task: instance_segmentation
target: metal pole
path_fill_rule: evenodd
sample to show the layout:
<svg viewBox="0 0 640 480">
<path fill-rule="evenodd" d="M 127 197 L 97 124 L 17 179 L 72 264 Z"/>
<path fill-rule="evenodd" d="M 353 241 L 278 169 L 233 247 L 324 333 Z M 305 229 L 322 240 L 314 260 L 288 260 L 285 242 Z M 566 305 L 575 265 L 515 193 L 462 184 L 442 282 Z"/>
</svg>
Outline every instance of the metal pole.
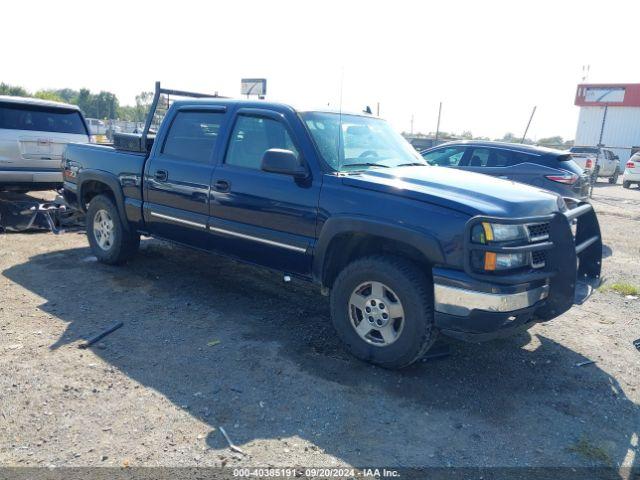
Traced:
<svg viewBox="0 0 640 480">
<path fill-rule="evenodd" d="M 523 135 L 522 139 L 520 143 L 524 143 L 527 134 L 534 115 L 536 111 L 537 106 L 534 106 L 530 117 Z"/>
<path fill-rule="evenodd" d="M 608 109 L 608 105 L 606 105 L 604 111 L 601 127 L 599 139 L 598 146 L 602 146 L 603 144 L 602 142 L 605 125 Z"/>
<path fill-rule="evenodd" d="M 442 102 L 439 103 L 439 108 L 438 115 L 436 132 L 434 142 L 434 146 L 436 146 L 438 141 L 439 133 L 440 122 L 441 118 Z"/>
<path fill-rule="evenodd" d="M 380 114 L 380 102 L 377 102 L 376 116 L 379 116 Z"/>
<path fill-rule="evenodd" d="M 414 124 L 414 116 L 412 113 L 411 120 L 411 126 L 410 133 L 413 134 Z"/>
</svg>

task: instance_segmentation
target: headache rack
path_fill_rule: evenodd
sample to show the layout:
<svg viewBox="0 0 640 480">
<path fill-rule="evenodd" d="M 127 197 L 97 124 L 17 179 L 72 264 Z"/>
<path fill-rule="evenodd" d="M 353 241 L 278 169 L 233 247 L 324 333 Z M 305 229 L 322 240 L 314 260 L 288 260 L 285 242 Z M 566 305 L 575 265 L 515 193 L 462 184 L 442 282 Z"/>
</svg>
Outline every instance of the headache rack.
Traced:
<svg viewBox="0 0 640 480">
<path fill-rule="evenodd" d="M 164 116 L 158 113 L 158 108 L 161 99 L 166 101 L 168 110 L 171 96 L 194 98 L 228 98 L 218 95 L 217 91 L 213 94 L 207 94 L 178 90 L 161 88 L 160 82 L 156 80 L 154 95 L 145 123 L 142 133 L 114 133 L 113 138 L 113 144 L 116 149 L 146 154 L 150 151 L 155 139 L 155 133 L 153 133 L 152 127 L 158 128 L 161 123 Z"/>
<path fill-rule="evenodd" d="M 546 308 L 549 317 L 556 316 L 569 308 L 574 303 L 582 303 L 601 282 L 602 244 L 600 229 L 596 215 L 591 205 L 587 203 L 581 203 L 573 209 L 544 216 L 507 219 L 495 217 L 477 216 L 469 220 L 466 227 L 464 244 L 465 248 L 464 269 L 469 276 L 478 280 L 507 285 L 513 285 L 541 281 L 548 281 L 550 285 L 550 293 Z M 525 225 L 529 233 L 528 243 L 519 245 L 481 244 L 471 242 L 471 233 L 474 225 L 483 222 Z M 528 253 L 531 259 L 529 267 L 514 273 L 481 273 L 474 269 L 471 263 L 472 251 L 503 253 Z M 544 317 L 544 310 L 540 317 Z"/>
</svg>

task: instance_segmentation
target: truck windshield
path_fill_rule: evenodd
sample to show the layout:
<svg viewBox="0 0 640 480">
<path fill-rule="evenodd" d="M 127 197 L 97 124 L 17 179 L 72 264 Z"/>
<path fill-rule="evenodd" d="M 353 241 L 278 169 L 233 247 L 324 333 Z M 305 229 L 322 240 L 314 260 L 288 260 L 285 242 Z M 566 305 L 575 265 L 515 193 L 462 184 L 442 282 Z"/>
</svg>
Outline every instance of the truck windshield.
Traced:
<svg viewBox="0 0 640 480">
<path fill-rule="evenodd" d="M 333 169 L 337 171 L 351 171 L 372 168 L 383 168 L 414 165 L 428 165 L 425 161 L 403 137 L 392 129 L 386 121 L 377 118 L 362 116 L 320 112 L 305 112 L 300 115 L 304 122 L 326 163 Z"/>
</svg>

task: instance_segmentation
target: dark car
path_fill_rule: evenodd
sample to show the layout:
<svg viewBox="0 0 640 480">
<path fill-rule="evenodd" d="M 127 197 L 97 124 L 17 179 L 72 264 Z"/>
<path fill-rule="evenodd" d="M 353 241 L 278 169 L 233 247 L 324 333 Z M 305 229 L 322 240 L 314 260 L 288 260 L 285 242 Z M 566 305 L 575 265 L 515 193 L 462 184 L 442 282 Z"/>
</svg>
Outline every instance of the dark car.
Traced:
<svg viewBox="0 0 640 480">
<path fill-rule="evenodd" d="M 568 211 L 562 198 L 548 191 L 467 171 L 452 176 L 449 169 L 428 166 L 418 153 L 383 120 L 369 115 L 319 111 L 301 111 L 280 103 L 223 99 L 174 101 L 154 138 L 147 137 L 152 111 L 142 136 L 117 134 L 115 147 L 72 145 L 66 149 L 64 165 L 64 194 L 69 203 L 86 212 L 88 240 L 97 259 L 110 265 L 125 262 L 137 251 L 142 233 L 208 251 L 213 251 L 316 283 L 330 299 L 331 317 L 338 335 L 355 356 L 386 367 L 403 367 L 417 360 L 433 345 L 438 333 L 475 341 L 509 334 L 559 315 L 584 298 L 599 281 L 602 247 L 597 217 L 588 202 Z M 142 295 L 141 291 L 133 289 L 127 295 Z"/>
<path fill-rule="evenodd" d="M 421 155 L 429 164 L 476 172 L 540 187 L 558 193 L 566 199 L 585 200 L 589 197 L 590 183 L 589 175 L 573 160 L 571 155 L 567 152 L 547 148 L 516 144 L 482 141 L 456 141 L 422 151 Z"/>
</svg>

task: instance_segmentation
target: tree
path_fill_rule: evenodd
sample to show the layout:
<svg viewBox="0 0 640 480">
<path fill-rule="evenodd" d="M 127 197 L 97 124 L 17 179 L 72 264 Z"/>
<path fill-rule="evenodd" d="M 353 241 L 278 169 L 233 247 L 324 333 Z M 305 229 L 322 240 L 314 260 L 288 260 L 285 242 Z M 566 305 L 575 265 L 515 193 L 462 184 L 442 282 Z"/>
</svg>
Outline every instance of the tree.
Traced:
<svg viewBox="0 0 640 480">
<path fill-rule="evenodd" d="M 507 132 L 501 139 L 495 139 L 495 141 L 502 142 L 515 143 L 534 144 L 533 140 L 526 138 L 522 142 L 522 137 L 517 136 L 511 132 Z"/>
<path fill-rule="evenodd" d="M 49 90 L 40 90 L 40 91 L 35 92 L 34 97 L 46 100 L 48 100 L 60 102 L 64 102 L 64 101 L 55 91 Z"/>
<path fill-rule="evenodd" d="M 465 131 L 463 131 L 461 135 L 460 135 L 462 139 L 470 140 L 474 138 L 472 132 L 467 130 Z"/>
<path fill-rule="evenodd" d="M 19 96 L 30 96 L 28 92 L 24 88 L 17 86 L 12 86 L 4 83 L 0 83 L 0 95 Z"/>
</svg>

